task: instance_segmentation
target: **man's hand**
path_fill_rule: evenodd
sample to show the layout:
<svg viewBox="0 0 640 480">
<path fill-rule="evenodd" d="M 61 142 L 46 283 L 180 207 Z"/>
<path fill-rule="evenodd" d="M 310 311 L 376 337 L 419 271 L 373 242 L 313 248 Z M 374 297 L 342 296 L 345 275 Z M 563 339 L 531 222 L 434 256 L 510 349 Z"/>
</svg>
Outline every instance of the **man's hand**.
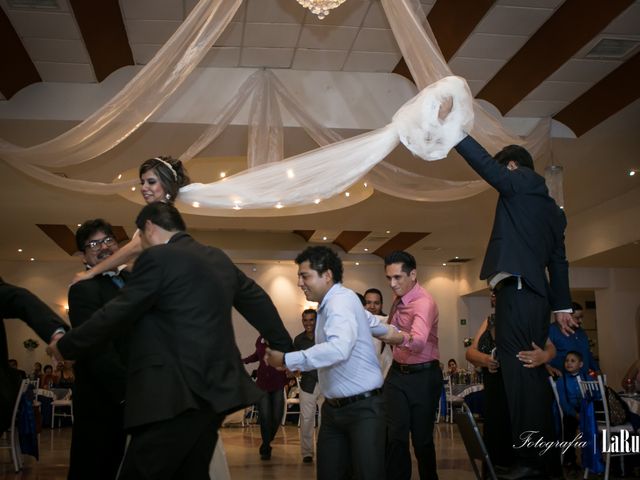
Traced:
<svg viewBox="0 0 640 480">
<path fill-rule="evenodd" d="M 572 335 L 575 331 L 574 329 L 579 327 L 579 323 L 575 320 L 571 314 L 567 312 L 555 312 L 554 314 L 555 320 L 559 327 L 562 333 L 566 336 Z"/>
<path fill-rule="evenodd" d="M 284 364 L 284 353 L 276 350 L 273 350 L 267 347 L 266 352 L 264 359 L 269 365 L 275 368 L 280 369 L 284 369 L 285 365 Z"/>
<path fill-rule="evenodd" d="M 532 342 L 532 350 L 522 351 L 517 354 L 518 359 L 524 364 L 523 366 L 527 368 L 536 368 L 546 363 L 547 359 L 547 355 L 545 351 L 540 348 L 535 342 Z"/>
<path fill-rule="evenodd" d="M 438 117 L 442 123 L 451 111 L 453 106 L 453 97 L 449 96 L 445 97 L 447 98 L 442 99 L 442 101 L 439 108 Z"/>
<path fill-rule="evenodd" d="M 61 333 L 56 333 L 58 334 L 53 335 L 50 343 L 46 349 L 46 353 L 53 358 L 58 362 L 64 362 L 64 359 L 57 347 L 58 340 L 65 334 Z"/>
<path fill-rule="evenodd" d="M 388 344 L 393 345 L 398 345 L 402 343 L 404 339 L 403 334 L 390 325 L 387 325 L 387 333 L 376 337 L 380 340 Z"/>
</svg>

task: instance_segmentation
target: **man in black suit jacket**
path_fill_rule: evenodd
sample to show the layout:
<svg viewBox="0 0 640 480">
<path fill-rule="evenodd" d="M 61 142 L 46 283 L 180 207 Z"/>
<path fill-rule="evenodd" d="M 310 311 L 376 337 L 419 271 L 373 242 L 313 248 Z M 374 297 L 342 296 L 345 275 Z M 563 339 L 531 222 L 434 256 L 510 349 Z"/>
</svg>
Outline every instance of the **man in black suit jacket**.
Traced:
<svg viewBox="0 0 640 480">
<path fill-rule="evenodd" d="M 126 437 L 123 425 L 124 404 L 126 383 L 126 339 L 121 336 L 113 341 L 99 346 L 82 356 L 74 363 L 75 381 L 73 389 L 74 413 L 68 480 L 82 480 L 90 478 L 98 480 L 114 480 L 123 456 Z M 68 294 L 69 318 L 73 328 L 77 328 L 89 319 L 92 314 L 116 296 L 123 285 L 126 272 L 112 271 L 72 285 Z M 85 265 L 90 268 L 100 263 L 118 250 L 118 244 L 110 224 L 101 219 L 84 221 L 76 233 L 77 249 L 82 252 Z"/>
<path fill-rule="evenodd" d="M 19 318 L 26 322 L 44 341 L 49 342 L 55 337 L 63 334 L 67 327 L 56 313 L 30 291 L 4 282 L 0 276 L 0 433 L 5 431 L 9 427 L 13 410 L 21 379 L 17 371 L 8 366 L 8 350 L 6 333 L 3 318 Z"/>
<path fill-rule="evenodd" d="M 531 155 L 522 147 L 513 145 L 506 147 L 493 158 L 472 137 L 467 136 L 455 148 L 476 172 L 499 192 L 494 224 L 479 278 L 487 279 L 496 292 L 496 337 L 497 351 L 507 393 L 514 445 L 521 445 L 527 431 L 535 431 L 530 440 L 536 441 L 539 437 L 546 441 L 554 440 L 551 412 L 553 399 L 544 365 L 524 365 L 518 358 L 518 353 L 536 346 L 543 347 L 548 337 L 550 309 L 555 312 L 556 320 L 567 333 L 573 323 L 571 316 L 571 302 L 568 278 L 568 263 L 565 256 L 564 235 L 566 220 L 563 212 L 549 195 L 544 179 L 535 172 Z M 516 467 L 506 478 L 527 478 L 539 475 L 547 479 L 557 466 L 555 454 L 539 456 L 540 448 L 525 447 L 514 450 L 518 458 Z"/>
<path fill-rule="evenodd" d="M 217 430 L 226 414 L 257 402 L 261 393 L 249 378 L 240 360 L 240 353 L 234 339 L 231 312 L 233 306 L 276 348 L 291 351 L 292 342 L 270 298 L 255 282 L 245 276 L 221 250 L 200 244 L 184 232 L 185 225 L 177 210 L 168 204 L 154 203 L 143 208 L 136 221 L 145 250 L 136 261 L 132 275 L 120 294 L 78 328 L 71 331 L 50 348 L 56 355 L 71 359 L 131 328 L 125 413 L 125 426 L 132 434 L 119 479 L 208 479 L 208 467 L 217 438 Z"/>
</svg>

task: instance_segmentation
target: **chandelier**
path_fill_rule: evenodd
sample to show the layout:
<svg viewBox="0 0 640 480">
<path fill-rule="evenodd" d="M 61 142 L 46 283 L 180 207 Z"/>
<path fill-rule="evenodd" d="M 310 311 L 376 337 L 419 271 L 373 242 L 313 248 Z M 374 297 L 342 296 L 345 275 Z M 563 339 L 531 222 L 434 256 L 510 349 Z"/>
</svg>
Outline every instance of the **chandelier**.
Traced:
<svg viewBox="0 0 640 480">
<path fill-rule="evenodd" d="M 330 12 L 330 10 L 336 8 L 346 1 L 344 0 L 297 0 L 297 2 L 305 8 L 308 8 L 313 14 L 317 15 L 320 20 L 324 19 Z"/>
</svg>

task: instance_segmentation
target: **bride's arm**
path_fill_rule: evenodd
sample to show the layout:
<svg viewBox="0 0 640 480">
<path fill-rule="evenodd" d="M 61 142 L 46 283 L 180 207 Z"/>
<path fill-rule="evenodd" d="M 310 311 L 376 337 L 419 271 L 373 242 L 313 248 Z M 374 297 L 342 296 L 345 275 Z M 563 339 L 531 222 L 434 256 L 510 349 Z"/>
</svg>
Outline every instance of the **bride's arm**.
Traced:
<svg viewBox="0 0 640 480">
<path fill-rule="evenodd" d="M 80 281 L 87 280 L 108 271 L 114 270 L 120 265 L 129 263 L 136 259 L 143 250 L 140 238 L 139 231 L 136 231 L 131 240 L 131 241 L 119 249 L 112 255 L 93 267 L 85 271 L 76 273 L 71 284 L 74 284 Z"/>
</svg>

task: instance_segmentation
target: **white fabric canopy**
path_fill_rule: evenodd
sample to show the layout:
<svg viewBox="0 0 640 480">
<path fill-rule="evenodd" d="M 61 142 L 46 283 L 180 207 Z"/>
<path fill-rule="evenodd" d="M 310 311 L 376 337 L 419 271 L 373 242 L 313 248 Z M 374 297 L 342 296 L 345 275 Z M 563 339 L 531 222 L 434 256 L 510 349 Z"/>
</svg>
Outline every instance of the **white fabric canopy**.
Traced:
<svg viewBox="0 0 640 480">
<path fill-rule="evenodd" d="M 526 145 L 535 157 L 549 145 L 548 131 L 541 135 L 540 130 L 523 141 L 506 132 L 499 122 L 472 100 L 466 83 L 453 77 L 435 42 L 417 2 L 409 0 L 381 0 L 399 46 L 417 84 L 423 91 L 401 108 L 387 127 L 347 140 L 319 125 L 273 74 L 257 74 L 250 77 L 200 137 L 180 158 L 187 162 L 222 133 L 247 98 L 251 95 L 248 160 L 249 170 L 217 183 L 189 185 L 181 190 L 182 201 L 201 205 L 198 213 L 207 214 L 207 208 L 272 208 L 276 206 L 308 205 L 336 195 L 365 175 L 376 189 L 392 195 L 423 201 L 446 201 L 469 197 L 487 188 L 483 181 L 459 182 L 430 178 L 381 162 L 400 140 L 415 154 L 427 160 L 443 158 L 471 127 L 471 120 L 475 112 L 474 136 L 490 151 L 495 152 L 506 144 L 518 143 Z M 75 128 L 43 144 L 22 148 L 0 140 L 0 157 L 26 174 L 57 187 L 93 194 L 110 194 L 128 190 L 136 181 L 109 184 L 61 177 L 41 167 L 57 167 L 80 164 L 96 157 L 122 142 L 155 112 L 180 86 L 197 65 L 227 26 L 240 5 L 242 0 L 200 0 L 188 17 L 152 60 L 110 101 Z M 283 135 L 280 105 L 287 109 L 322 148 L 282 161 Z M 444 124 L 437 119 L 440 101 L 447 95 L 454 96 L 454 108 Z"/>
</svg>

